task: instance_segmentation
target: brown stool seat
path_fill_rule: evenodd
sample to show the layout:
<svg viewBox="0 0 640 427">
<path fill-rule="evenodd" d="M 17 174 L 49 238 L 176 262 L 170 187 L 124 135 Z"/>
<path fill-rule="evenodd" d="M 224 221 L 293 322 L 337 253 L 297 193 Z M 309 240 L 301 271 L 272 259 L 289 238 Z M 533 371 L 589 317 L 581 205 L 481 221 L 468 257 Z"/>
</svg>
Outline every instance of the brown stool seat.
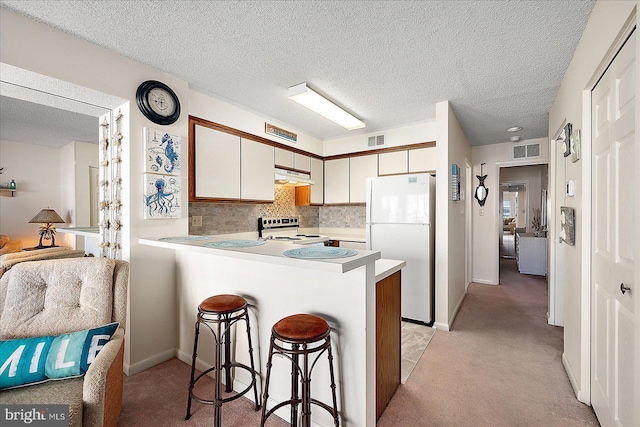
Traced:
<svg viewBox="0 0 640 427">
<path fill-rule="evenodd" d="M 296 314 L 284 318 L 277 322 L 273 327 L 273 331 L 283 338 L 298 341 L 310 341 L 325 334 L 329 328 L 328 323 L 321 317 L 309 314 Z"/>
<path fill-rule="evenodd" d="M 210 297 L 204 300 L 199 306 L 199 310 L 211 313 L 218 313 L 222 314 L 234 312 L 242 308 L 246 305 L 246 300 L 240 296 L 227 294 L 223 294 Z"/>
<path fill-rule="evenodd" d="M 269 416 L 285 406 L 290 406 L 290 422 L 292 427 L 298 427 L 299 406 L 302 407 L 301 415 L 302 427 L 311 427 L 312 404 L 329 412 L 333 419 L 335 427 L 339 427 L 339 412 L 337 406 L 336 387 L 333 366 L 333 358 L 331 344 L 331 329 L 326 320 L 319 316 L 308 314 L 296 314 L 281 319 L 272 328 L 263 397 L 261 427 L 265 427 L 265 423 Z M 281 355 L 291 361 L 291 394 L 289 399 L 278 403 L 270 409 L 266 409 L 269 402 L 269 386 L 271 378 L 272 362 L 273 355 Z M 329 364 L 330 386 L 333 401 L 331 406 L 312 397 L 310 384 L 313 371 L 319 358 L 323 353 L 327 356 Z"/>
</svg>

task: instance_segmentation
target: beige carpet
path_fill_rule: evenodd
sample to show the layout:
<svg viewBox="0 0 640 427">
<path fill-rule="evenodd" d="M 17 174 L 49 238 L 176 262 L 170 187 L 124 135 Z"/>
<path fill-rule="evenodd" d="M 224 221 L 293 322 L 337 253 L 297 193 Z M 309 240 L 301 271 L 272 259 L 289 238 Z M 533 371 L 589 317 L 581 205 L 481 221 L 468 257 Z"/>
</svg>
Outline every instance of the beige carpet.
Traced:
<svg viewBox="0 0 640 427">
<path fill-rule="evenodd" d="M 378 427 L 476 426 L 598 426 L 592 409 L 576 400 L 561 362 L 564 329 L 548 325 L 546 320 L 547 304 L 546 280 L 542 277 L 517 274 L 514 260 L 501 260 L 501 286 L 471 284 L 451 332 L 438 332 L 433 338 L 406 384 L 400 387 L 379 421 Z"/>
<path fill-rule="evenodd" d="M 517 274 L 514 260 L 502 260 L 501 286 L 472 284 L 451 331 L 436 333 L 404 385 L 400 387 L 378 423 L 378 427 L 478 426 L 598 426 L 591 408 L 576 401 L 561 361 L 564 329 L 546 324 L 547 299 L 545 278 Z M 213 411 L 211 407 L 194 403 L 193 417 L 184 422 L 189 366 L 175 358 L 137 375 L 125 378 L 124 401 L 119 427 L 181 426 L 198 427 L 212 425 Z M 223 427 L 260 426 L 260 413 L 253 410 L 253 403 L 242 398 L 223 406 Z M 270 417 L 268 427 L 289 425 L 276 417 Z"/>
</svg>

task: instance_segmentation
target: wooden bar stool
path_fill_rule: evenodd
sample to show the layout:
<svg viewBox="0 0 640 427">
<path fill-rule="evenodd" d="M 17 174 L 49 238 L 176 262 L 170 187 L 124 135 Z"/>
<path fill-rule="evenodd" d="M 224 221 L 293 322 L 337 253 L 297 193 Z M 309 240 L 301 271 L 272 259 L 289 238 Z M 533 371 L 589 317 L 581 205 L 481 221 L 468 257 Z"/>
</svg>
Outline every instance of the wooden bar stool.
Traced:
<svg viewBox="0 0 640 427">
<path fill-rule="evenodd" d="M 197 320 L 195 324 L 195 333 L 188 401 L 185 421 L 191 417 L 191 407 L 192 399 L 200 403 L 214 405 L 214 427 L 221 427 L 221 410 L 222 404 L 236 399 L 244 395 L 253 387 L 257 412 L 260 408 L 256 380 L 258 374 L 255 372 L 247 303 L 245 299 L 236 295 L 216 295 L 206 299 L 199 305 Z M 194 379 L 195 372 L 200 324 L 205 325 L 212 333 L 215 340 L 215 363 L 213 367 L 206 370 Z M 246 327 L 251 367 L 231 360 L 231 326 L 241 320 L 245 322 Z M 226 382 L 225 393 L 233 392 L 231 372 L 232 367 L 247 370 L 252 376 L 251 382 L 247 388 L 235 395 L 223 398 L 221 376 L 224 369 Z M 193 390 L 196 382 L 213 370 L 216 382 L 214 399 L 209 400 L 198 397 Z M 222 353 L 224 349 L 224 363 Z"/>
<path fill-rule="evenodd" d="M 302 427 L 311 427 L 311 404 L 315 404 L 328 411 L 334 419 L 335 426 L 339 427 L 339 414 L 337 408 L 336 392 L 331 345 L 330 328 L 327 322 L 321 317 L 308 314 L 296 314 L 282 319 L 273 325 L 267 367 L 267 371 L 263 402 L 261 427 L 264 427 L 267 418 L 278 409 L 287 405 L 291 405 L 291 425 L 297 427 L 298 405 L 302 404 Z M 280 354 L 292 361 L 291 380 L 291 398 L 274 406 L 271 410 L 267 411 L 268 392 L 272 365 L 272 358 L 274 354 Z M 328 356 L 333 403 L 332 407 L 311 397 L 310 381 L 312 372 L 319 357 L 326 351 Z M 299 379 L 302 384 L 301 396 L 298 392 L 299 387 Z M 309 364 L 309 356 L 315 354 L 315 358 Z M 302 367 L 298 361 L 302 355 Z"/>
</svg>

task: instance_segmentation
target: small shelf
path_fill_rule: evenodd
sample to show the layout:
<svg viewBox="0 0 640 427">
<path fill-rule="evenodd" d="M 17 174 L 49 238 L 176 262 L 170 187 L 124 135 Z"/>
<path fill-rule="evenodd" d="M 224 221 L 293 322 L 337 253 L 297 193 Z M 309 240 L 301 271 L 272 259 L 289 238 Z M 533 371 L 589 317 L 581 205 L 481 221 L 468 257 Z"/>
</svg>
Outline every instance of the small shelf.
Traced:
<svg viewBox="0 0 640 427">
<path fill-rule="evenodd" d="M 11 193 L 11 197 L 13 197 L 15 192 L 18 190 L 14 189 L 11 189 L 7 187 L 0 187 L 0 193 L 4 193 L 9 192 Z"/>
</svg>

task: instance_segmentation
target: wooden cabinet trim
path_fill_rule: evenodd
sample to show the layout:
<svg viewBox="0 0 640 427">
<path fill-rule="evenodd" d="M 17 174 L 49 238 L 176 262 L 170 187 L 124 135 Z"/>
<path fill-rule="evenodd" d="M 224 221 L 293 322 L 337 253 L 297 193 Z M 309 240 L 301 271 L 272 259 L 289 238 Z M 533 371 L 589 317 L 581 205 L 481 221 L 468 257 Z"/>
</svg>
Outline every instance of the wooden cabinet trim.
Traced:
<svg viewBox="0 0 640 427">
<path fill-rule="evenodd" d="M 191 136 L 191 128 L 196 124 L 216 130 L 238 136 L 278 148 L 303 155 L 323 160 L 322 156 L 280 143 L 243 131 L 197 117 L 193 116 L 189 116 L 190 138 Z"/>
<path fill-rule="evenodd" d="M 382 414 L 401 383 L 401 272 L 399 271 L 376 283 L 376 421 Z"/>
<path fill-rule="evenodd" d="M 324 161 L 331 160 L 335 160 L 345 158 L 364 156 L 374 154 L 380 154 L 384 153 L 409 150 L 425 148 L 436 147 L 436 141 L 431 141 L 427 142 L 418 143 L 407 145 L 377 149 L 361 151 L 330 156 L 324 157 Z"/>
</svg>

